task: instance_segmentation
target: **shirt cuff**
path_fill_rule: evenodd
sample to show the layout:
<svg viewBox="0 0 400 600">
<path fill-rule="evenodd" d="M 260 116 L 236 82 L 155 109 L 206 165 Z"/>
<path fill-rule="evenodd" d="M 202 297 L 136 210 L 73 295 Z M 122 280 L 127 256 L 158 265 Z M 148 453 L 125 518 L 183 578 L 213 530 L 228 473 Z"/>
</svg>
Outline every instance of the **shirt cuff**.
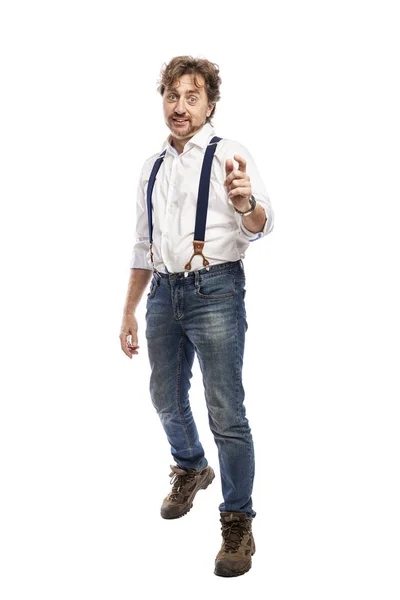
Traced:
<svg viewBox="0 0 400 600">
<path fill-rule="evenodd" d="M 241 231 L 244 237 L 250 242 L 255 241 L 265 236 L 270 230 L 270 219 L 266 210 L 266 214 L 267 218 L 262 231 L 255 233 L 250 231 L 244 226 L 242 216 L 240 219 L 240 225 Z M 266 208 L 260 204 L 264 209 Z"/>
<path fill-rule="evenodd" d="M 130 263 L 130 268 L 136 268 L 152 270 L 152 267 L 151 267 L 147 258 L 147 254 L 146 254 L 142 252 L 135 252 L 131 258 Z"/>
</svg>

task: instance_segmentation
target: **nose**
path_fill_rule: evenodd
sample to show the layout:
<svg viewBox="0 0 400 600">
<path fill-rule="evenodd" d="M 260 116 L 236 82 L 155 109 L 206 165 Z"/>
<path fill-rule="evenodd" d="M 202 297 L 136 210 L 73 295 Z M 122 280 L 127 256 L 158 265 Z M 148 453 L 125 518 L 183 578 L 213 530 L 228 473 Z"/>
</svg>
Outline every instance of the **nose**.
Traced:
<svg viewBox="0 0 400 600">
<path fill-rule="evenodd" d="M 185 98 L 182 96 L 181 96 L 178 101 L 175 108 L 175 112 L 180 115 L 181 115 L 185 114 L 186 110 L 185 103 Z"/>
</svg>

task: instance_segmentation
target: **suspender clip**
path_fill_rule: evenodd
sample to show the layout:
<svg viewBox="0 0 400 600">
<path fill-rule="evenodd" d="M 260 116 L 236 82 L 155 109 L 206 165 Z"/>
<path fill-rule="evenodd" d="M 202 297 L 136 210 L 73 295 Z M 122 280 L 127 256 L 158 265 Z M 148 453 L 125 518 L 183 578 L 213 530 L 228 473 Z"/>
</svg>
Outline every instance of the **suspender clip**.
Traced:
<svg viewBox="0 0 400 600">
<path fill-rule="evenodd" d="M 198 255 L 202 256 L 203 260 L 203 266 L 207 268 L 208 271 L 209 267 L 209 262 L 205 257 L 203 254 L 204 241 L 198 240 L 194 240 L 193 244 L 194 250 L 194 252 L 190 259 L 188 263 L 186 263 L 185 268 L 186 272 L 191 270 L 191 262 L 194 256 Z"/>
</svg>

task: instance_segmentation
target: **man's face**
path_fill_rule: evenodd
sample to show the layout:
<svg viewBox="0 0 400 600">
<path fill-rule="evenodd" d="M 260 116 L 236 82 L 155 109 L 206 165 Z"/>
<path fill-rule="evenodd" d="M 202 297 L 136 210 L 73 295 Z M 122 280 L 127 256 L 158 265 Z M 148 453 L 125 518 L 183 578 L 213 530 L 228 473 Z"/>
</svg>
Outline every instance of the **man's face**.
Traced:
<svg viewBox="0 0 400 600">
<path fill-rule="evenodd" d="M 198 130 L 202 128 L 207 118 L 212 112 L 213 106 L 209 104 L 206 91 L 204 86 L 205 82 L 203 76 L 196 74 L 197 83 L 202 87 L 195 87 L 195 74 L 185 74 L 173 83 L 171 87 L 165 89 L 163 96 L 163 106 L 165 122 L 171 131 L 172 137 L 176 138 L 180 141 L 191 138 Z"/>
</svg>

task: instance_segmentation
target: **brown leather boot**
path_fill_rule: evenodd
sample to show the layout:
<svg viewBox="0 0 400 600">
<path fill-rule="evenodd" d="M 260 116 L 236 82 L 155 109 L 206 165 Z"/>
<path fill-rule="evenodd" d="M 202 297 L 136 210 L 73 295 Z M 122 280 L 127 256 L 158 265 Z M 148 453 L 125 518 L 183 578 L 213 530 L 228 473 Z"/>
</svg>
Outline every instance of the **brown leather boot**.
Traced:
<svg viewBox="0 0 400 600">
<path fill-rule="evenodd" d="M 190 510 L 193 505 L 193 500 L 198 490 L 207 488 L 209 484 L 213 481 L 215 474 L 213 470 L 210 466 L 206 466 L 202 471 L 196 471 L 183 469 L 175 465 L 170 465 L 171 469 L 170 477 L 171 477 L 172 490 L 164 499 L 161 508 L 161 516 L 166 519 L 171 519 L 180 517 L 186 514 Z"/>
<path fill-rule="evenodd" d="M 219 576 L 228 577 L 236 576 L 244 574 L 251 568 L 252 560 L 251 558 L 256 549 L 252 532 L 252 520 L 245 512 L 221 512 L 220 520 L 223 539 L 221 548 L 217 555 L 215 562 L 215 569 L 214 573 Z"/>
</svg>

